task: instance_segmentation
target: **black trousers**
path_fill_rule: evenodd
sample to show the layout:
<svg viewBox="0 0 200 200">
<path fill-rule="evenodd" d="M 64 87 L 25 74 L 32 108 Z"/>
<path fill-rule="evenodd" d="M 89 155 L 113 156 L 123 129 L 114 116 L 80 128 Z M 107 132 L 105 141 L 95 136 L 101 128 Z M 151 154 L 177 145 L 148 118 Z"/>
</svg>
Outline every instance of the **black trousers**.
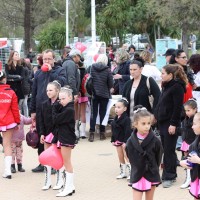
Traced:
<svg viewBox="0 0 200 200">
<path fill-rule="evenodd" d="M 36 128 L 40 138 L 40 133 L 39 135 L 40 131 L 40 126 L 39 125 L 41 114 L 39 109 L 37 109 L 36 112 Z M 41 144 L 39 139 L 39 142 L 37 146 L 38 151 L 38 155 L 40 155 L 44 150 L 44 144 Z"/>
<path fill-rule="evenodd" d="M 93 98 L 95 99 L 91 99 L 91 109 L 90 126 L 90 132 L 95 132 L 96 119 L 98 114 L 98 108 L 99 108 L 100 124 L 100 132 L 105 132 L 105 126 L 101 124 L 106 114 L 107 109 L 107 105 L 109 100 L 108 98 Z"/>
<path fill-rule="evenodd" d="M 164 164 L 163 172 L 162 176 L 162 180 L 172 180 L 176 178 L 177 176 L 176 168 L 177 168 L 176 162 L 177 158 L 175 150 L 176 150 L 176 144 L 178 136 L 177 134 L 171 135 L 169 134 L 168 129 L 170 125 L 170 122 L 168 121 L 164 121 L 166 122 L 158 123 L 158 126 L 160 131 L 161 141 L 163 146 L 164 152 L 163 164 Z"/>
</svg>

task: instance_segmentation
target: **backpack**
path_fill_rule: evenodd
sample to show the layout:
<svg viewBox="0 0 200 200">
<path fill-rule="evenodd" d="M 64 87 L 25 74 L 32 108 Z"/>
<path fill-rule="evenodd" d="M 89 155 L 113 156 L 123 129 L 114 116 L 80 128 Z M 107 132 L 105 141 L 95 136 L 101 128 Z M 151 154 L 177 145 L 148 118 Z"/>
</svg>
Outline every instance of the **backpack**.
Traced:
<svg viewBox="0 0 200 200">
<path fill-rule="evenodd" d="M 93 85 L 93 83 L 91 73 L 91 67 L 90 69 L 90 73 L 86 73 L 83 78 L 82 81 L 81 85 L 81 89 L 84 95 L 90 97 L 91 97 L 93 93 L 93 88 L 94 90 Z"/>
</svg>

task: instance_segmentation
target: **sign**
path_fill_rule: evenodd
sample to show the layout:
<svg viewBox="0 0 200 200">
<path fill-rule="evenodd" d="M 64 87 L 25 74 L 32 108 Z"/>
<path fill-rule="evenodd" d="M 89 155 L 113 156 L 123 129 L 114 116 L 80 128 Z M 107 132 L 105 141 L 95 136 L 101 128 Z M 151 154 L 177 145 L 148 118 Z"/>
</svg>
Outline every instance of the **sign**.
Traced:
<svg viewBox="0 0 200 200">
<path fill-rule="evenodd" d="M 7 47 L 8 43 L 7 38 L 0 38 L 0 49 Z"/>
</svg>

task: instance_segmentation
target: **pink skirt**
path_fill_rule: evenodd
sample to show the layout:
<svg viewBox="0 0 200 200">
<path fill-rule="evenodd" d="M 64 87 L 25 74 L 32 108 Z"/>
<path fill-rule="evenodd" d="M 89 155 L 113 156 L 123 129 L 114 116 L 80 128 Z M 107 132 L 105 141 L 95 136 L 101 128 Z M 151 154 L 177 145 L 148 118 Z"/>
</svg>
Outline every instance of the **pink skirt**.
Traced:
<svg viewBox="0 0 200 200">
<path fill-rule="evenodd" d="M 0 131 L 5 132 L 10 129 L 12 129 L 16 127 L 17 125 L 17 123 L 13 123 L 11 124 L 10 124 L 6 126 L 0 126 Z"/>
<path fill-rule="evenodd" d="M 54 137 L 55 136 L 51 133 L 49 133 L 46 137 L 45 135 L 45 140 L 44 141 L 49 144 L 51 144 Z"/>
<path fill-rule="evenodd" d="M 144 192 L 145 191 L 151 190 L 152 185 L 153 186 L 157 186 L 161 183 L 159 182 L 150 182 L 146 179 L 143 177 L 138 181 L 139 182 L 134 183 L 131 185 L 133 189 L 134 189 L 138 191 Z"/>
<path fill-rule="evenodd" d="M 123 143 L 124 142 L 116 141 L 112 144 L 117 147 L 117 146 L 121 146 Z"/>
<path fill-rule="evenodd" d="M 189 144 L 188 144 L 184 141 L 183 141 L 180 149 L 185 152 L 187 152 L 189 149 Z"/>
<path fill-rule="evenodd" d="M 190 194 L 197 199 L 200 199 L 200 180 L 198 178 L 193 182 L 191 182 L 190 187 Z"/>
<path fill-rule="evenodd" d="M 79 97 L 78 99 L 78 103 L 83 103 L 88 102 L 88 97 Z"/>
<path fill-rule="evenodd" d="M 57 148 L 61 148 L 61 146 L 70 147 L 73 149 L 75 146 L 75 145 L 66 144 L 60 143 L 58 140 L 57 144 Z"/>
</svg>

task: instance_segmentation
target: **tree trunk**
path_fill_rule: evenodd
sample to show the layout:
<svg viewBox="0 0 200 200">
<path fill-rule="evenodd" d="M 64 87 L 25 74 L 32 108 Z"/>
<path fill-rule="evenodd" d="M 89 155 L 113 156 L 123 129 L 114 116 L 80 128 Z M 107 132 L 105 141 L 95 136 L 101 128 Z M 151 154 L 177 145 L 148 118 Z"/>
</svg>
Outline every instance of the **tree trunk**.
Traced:
<svg viewBox="0 0 200 200">
<path fill-rule="evenodd" d="M 29 51 L 29 49 L 31 46 L 31 10 L 32 0 L 24 0 L 25 5 L 24 20 L 24 32 L 25 48 L 25 54 L 26 56 Z"/>
<path fill-rule="evenodd" d="M 187 56 L 189 55 L 188 52 L 189 54 L 188 49 L 188 29 L 189 31 L 187 24 L 183 24 L 182 31 L 182 47 Z"/>
</svg>

